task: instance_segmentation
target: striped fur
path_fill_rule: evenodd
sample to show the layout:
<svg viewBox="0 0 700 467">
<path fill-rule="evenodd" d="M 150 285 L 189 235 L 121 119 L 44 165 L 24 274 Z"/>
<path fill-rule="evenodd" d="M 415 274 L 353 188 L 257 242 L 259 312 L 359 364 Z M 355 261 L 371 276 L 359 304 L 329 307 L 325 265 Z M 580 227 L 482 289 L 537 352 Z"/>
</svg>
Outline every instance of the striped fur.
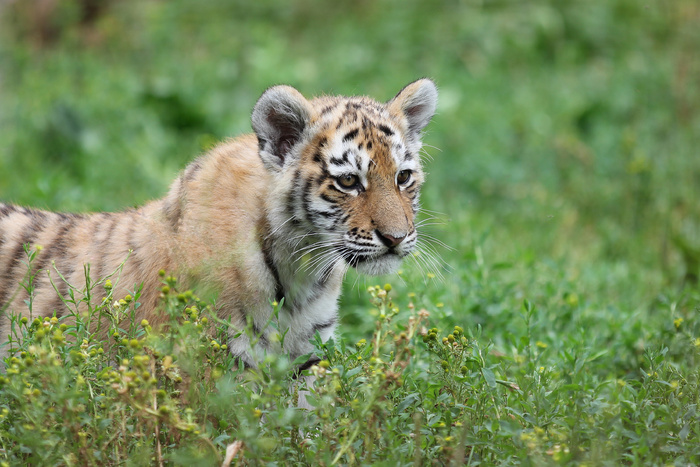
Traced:
<svg viewBox="0 0 700 467">
<path fill-rule="evenodd" d="M 293 359 L 312 350 L 308 340 L 318 331 L 324 340 L 332 335 L 337 323 L 337 303 L 344 274 L 349 266 L 371 275 L 392 272 L 416 246 L 415 216 L 419 208 L 419 190 L 424 178 L 419 157 L 421 132 L 434 113 L 437 96 L 435 85 L 427 78 L 410 84 L 385 105 L 365 97 L 321 97 L 309 101 L 291 87 L 276 86 L 263 93 L 252 114 L 254 133 L 221 144 L 187 166 L 171 186 L 167 195 L 138 209 L 114 213 L 62 214 L 0 204 L 0 308 L 9 313 L 26 313 L 25 294 L 16 292 L 26 270 L 23 244 L 43 246 L 35 261 L 36 279 L 35 316 L 63 315 L 65 308 L 49 282 L 49 274 L 63 295 L 69 289 L 56 275 L 53 264 L 71 284 L 84 284 L 83 264 L 90 263 L 93 280 L 114 271 L 131 250 L 114 293 L 120 298 L 144 283 L 138 319 L 146 319 L 156 326 L 163 320 L 157 310 L 160 268 L 177 274 L 184 286 L 202 286 L 216 293 L 219 314 L 241 329 L 250 315 L 256 328 L 263 329 L 271 314 L 270 300 L 285 298 L 279 329 L 289 328 L 283 349 L 275 349 L 274 339 L 264 333 L 259 343 L 263 351 L 287 351 Z M 245 337 L 230 340 L 229 349 L 249 366 L 256 360 Z M 8 318 L 2 316 L 0 339 L 7 338 Z"/>
</svg>

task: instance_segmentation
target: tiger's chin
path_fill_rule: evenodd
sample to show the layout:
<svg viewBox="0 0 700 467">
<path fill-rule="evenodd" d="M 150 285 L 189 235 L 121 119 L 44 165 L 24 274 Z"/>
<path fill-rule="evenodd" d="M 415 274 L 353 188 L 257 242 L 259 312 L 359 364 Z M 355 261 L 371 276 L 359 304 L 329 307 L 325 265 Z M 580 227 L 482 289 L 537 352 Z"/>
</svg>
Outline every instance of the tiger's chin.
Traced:
<svg viewBox="0 0 700 467">
<path fill-rule="evenodd" d="M 378 257 L 368 258 L 357 262 L 353 265 L 357 271 L 363 274 L 376 276 L 377 275 L 382 275 L 396 272 L 399 268 L 403 259 L 395 253 L 387 253 Z"/>
</svg>

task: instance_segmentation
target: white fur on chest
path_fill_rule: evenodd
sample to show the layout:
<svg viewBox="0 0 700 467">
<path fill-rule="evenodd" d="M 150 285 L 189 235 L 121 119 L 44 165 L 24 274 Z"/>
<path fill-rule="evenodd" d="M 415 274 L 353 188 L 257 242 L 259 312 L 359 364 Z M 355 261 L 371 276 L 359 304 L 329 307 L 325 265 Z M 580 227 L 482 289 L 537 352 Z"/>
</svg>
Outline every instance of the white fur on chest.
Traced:
<svg viewBox="0 0 700 467">
<path fill-rule="evenodd" d="M 280 315 L 280 331 L 288 330 L 284 342 L 284 348 L 293 358 L 311 352 L 314 348 L 309 342 L 318 331 L 323 342 L 334 335 L 338 319 L 338 299 L 341 292 L 335 288 L 328 288 L 312 300 L 308 301 L 302 309 L 283 309 Z"/>
<path fill-rule="evenodd" d="M 253 340 L 246 332 L 239 335 L 240 329 L 233 330 L 229 345 L 232 354 L 241 357 L 248 366 L 256 366 L 268 354 L 287 353 L 292 361 L 300 356 L 313 352 L 314 346 L 310 343 L 317 331 L 324 342 L 334 335 L 338 320 L 338 300 L 340 296 L 344 267 L 338 265 L 332 269 L 321 283 L 317 275 L 306 273 L 297 261 L 290 260 L 290 253 L 282 248 L 273 252 L 278 278 L 272 276 L 261 284 L 260 295 L 269 297 L 270 302 L 275 295 L 275 283 L 277 278 L 282 288 L 284 301 L 276 319 L 273 315 L 273 305 L 267 302 L 246 312 L 252 319 L 253 329 L 248 330 L 252 333 Z"/>
</svg>

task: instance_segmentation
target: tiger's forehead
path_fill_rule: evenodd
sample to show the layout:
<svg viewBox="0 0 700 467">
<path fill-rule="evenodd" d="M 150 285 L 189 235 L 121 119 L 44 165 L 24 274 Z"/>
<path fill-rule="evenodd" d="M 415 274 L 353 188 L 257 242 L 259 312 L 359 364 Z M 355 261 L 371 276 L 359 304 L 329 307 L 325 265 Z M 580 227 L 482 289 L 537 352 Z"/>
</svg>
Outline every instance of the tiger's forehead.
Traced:
<svg viewBox="0 0 700 467">
<path fill-rule="evenodd" d="M 403 137 L 401 119 L 390 112 L 385 105 L 367 97 L 322 97 L 312 102 L 317 112 L 316 124 L 318 124 L 320 140 L 324 142 L 322 149 L 329 165 L 329 171 L 334 175 L 351 172 L 369 173 L 374 172 L 392 176 L 398 170 L 417 170 L 419 166 L 418 157 L 409 151 Z"/>
<path fill-rule="evenodd" d="M 317 113 L 318 119 L 322 121 L 339 120 L 354 122 L 359 120 L 364 117 L 369 119 L 382 120 L 389 118 L 390 114 L 384 104 L 380 103 L 375 100 L 368 97 L 358 96 L 351 97 L 333 96 L 324 96 L 313 99 L 311 103 Z"/>
</svg>

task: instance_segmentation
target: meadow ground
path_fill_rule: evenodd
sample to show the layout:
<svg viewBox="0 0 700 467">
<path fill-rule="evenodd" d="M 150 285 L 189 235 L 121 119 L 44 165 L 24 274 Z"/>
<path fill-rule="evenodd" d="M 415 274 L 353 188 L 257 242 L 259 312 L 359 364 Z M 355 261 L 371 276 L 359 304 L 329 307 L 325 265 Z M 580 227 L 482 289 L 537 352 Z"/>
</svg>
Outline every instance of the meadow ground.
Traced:
<svg viewBox="0 0 700 467">
<path fill-rule="evenodd" d="M 435 247 L 446 264 L 430 267 L 420 258 L 407 262 L 399 275 L 378 279 L 349 275 L 341 305 L 341 339 L 324 347 L 315 410 L 304 414 L 288 407 L 295 397 L 286 360 L 273 360 L 241 383 L 205 308 L 166 275 L 162 280 L 171 290 L 163 307 L 179 325 L 158 338 L 145 322 L 119 330 L 109 351 L 82 327 L 61 328 L 61 323 L 16 323 L 23 351 L 0 378 L 0 461 L 10 464 L 221 463 L 228 444 L 243 441 L 234 463 L 257 464 L 690 465 L 700 464 L 700 319 L 700 87 L 700 6 L 694 1 L 415 1 L 263 2 L 113 1 L 67 0 L 62 2 L 15 2 L 0 6 L 0 198 L 5 201 L 63 211 L 118 210 L 161 196 L 183 165 L 220 139 L 250 132 L 249 111 L 266 86 L 291 83 L 305 94 L 365 94 L 387 100 L 406 83 L 421 76 L 434 77 L 441 91 L 438 112 L 426 135 L 428 180 L 422 195 L 428 215 L 437 218 L 426 232 L 451 248 Z M 136 296 L 116 307 L 123 313 L 135 307 Z M 173 340 L 191 342 L 189 354 L 172 345 Z"/>
</svg>

